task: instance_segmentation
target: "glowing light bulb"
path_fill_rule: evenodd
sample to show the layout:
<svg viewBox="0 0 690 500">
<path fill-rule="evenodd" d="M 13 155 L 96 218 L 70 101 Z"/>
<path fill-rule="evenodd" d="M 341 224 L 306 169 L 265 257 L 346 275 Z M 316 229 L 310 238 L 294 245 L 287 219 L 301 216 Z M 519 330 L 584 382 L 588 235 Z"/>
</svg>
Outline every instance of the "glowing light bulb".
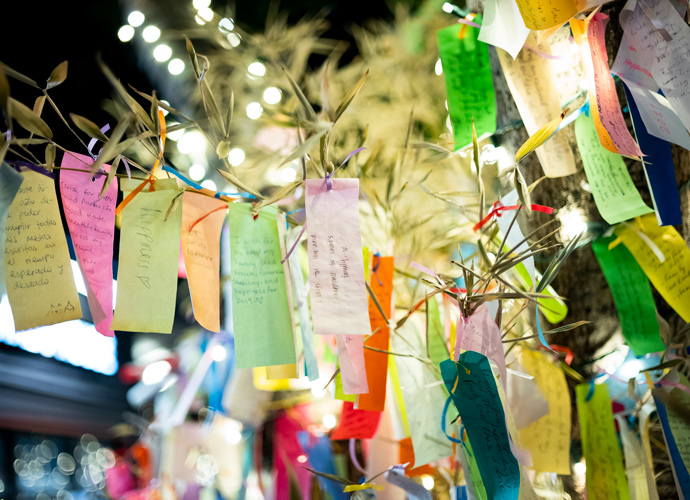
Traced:
<svg viewBox="0 0 690 500">
<path fill-rule="evenodd" d="M 234 27 L 234 23 L 232 19 L 228 18 L 223 18 L 219 21 L 218 26 L 220 31 L 223 32 L 229 32 L 233 31 Z"/>
<path fill-rule="evenodd" d="M 322 422 L 323 424 L 326 428 L 331 429 L 335 428 L 337 421 L 335 416 L 331 414 L 327 414 L 323 416 Z"/>
<path fill-rule="evenodd" d="M 127 20 L 130 25 L 134 27 L 138 27 L 142 25 L 145 20 L 145 16 L 142 12 L 138 11 L 132 11 L 128 16 Z"/>
<path fill-rule="evenodd" d="M 280 172 L 280 179 L 282 183 L 287 184 L 295 181 L 297 177 L 297 171 L 294 167 L 290 166 L 285 166 Z"/>
<path fill-rule="evenodd" d="M 166 116 L 170 113 L 167 110 L 161 107 L 160 108 L 160 109 L 165 117 Z M 160 102 L 165 104 L 169 106 L 170 106 L 170 103 L 166 100 L 160 100 Z"/>
<path fill-rule="evenodd" d="M 453 5 L 448 2 L 445 2 L 442 7 L 443 11 L 447 13 L 452 13 L 454 9 L 453 10 Z"/>
<path fill-rule="evenodd" d="M 145 385 L 153 385 L 160 382 L 171 372 L 172 368 L 169 362 L 165 360 L 161 360 L 150 364 L 145 367 L 142 373 L 142 383 Z"/>
<path fill-rule="evenodd" d="M 308 460 L 306 455 L 302 454 L 303 455 L 299 455 L 296 459 L 298 463 L 306 463 L 307 461 Z"/>
<path fill-rule="evenodd" d="M 197 15 L 206 22 L 209 22 L 213 20 L 214 14 L 211 8 L 203 8 L 203 9 L 198 10 Z"/>
<path fill-rule="evenodd" d="M 228 41 L 232 47 L 236 47 L 241 44 L 241 39 L 239 35 L 235 33 L 230 33 L 226 36 Z"/>
<path fill-rule="evenodd" d="M 167 139 L 173 141 L 179 141 L 180 138 L 185 134 L 185 130 L 181 129 L 180 130 L 170 131 L 167 132 Z M 168 125 L 169 128 L 175 125 L 178 125 L 178 123 L 170 122 Z"/>
<path fill-rule="evenodd" d="M 422 484 L 425 489 L 431 491 L 434 487 L 435 482 L 433 477 L 429 475 L 426 474 L 422 476 Z"/>
<path fill-rule="evenodd" d="M 239 148 L 232 148 L 229 153 L 229 161 L 232 166 L 236 167 L 242 164 L 245 158 L 245 154 L 243 150 Z"/>
<path fill-rule="evenodd" d="M 227 352 L 224 346 L 220 345 L 217 345 L 213 347 L 212 352 L 212 357 L 214 361 L 219 362 L 225 360 L 227 356 Z M 214 183 L 214 189 L 212 190 L 215 190 L 215 185 Z M 209 182 L 213 182 L 211 181 L 206 181 Z"/>
<path fill-rule="evenodd" d="M 199 10 L 210 7 L 211 1 L 212 0 L 193 0 L 192 4 L 195 9 Z"/>
<path fill-rule="evenodd" d="M 198 181 L 204 178 L 206 171 L 205 167 L 200 164 L 193 164 L 189 170 L 189 175 L 192 180 Z"/>
<path fill-rule="evenodd" d="M 185 64 L 182 60 L 178 58 L 173 58 L 168 64 L 168 70 L 170 74 L 175 75 L 180 75 L 185 68 Z"/>
<path fill-rule="evenodd" d="M 189 154 L 191 153 L 204 154 L 206 145 L 204 136 L 199 131 L 191 131 L 186 133 L 178 140 L 177 145 L 178 151 L 182 154 Z"/>
<path fill-rule="evenodd" d="M 435 65 L 435 71 L 436 75 L 441 75 L 443 72 L 441 59 L 438 59 Z"/>
<path fill-rule="evenodd" d="M 642 367 L 643 367 L 642 362 L 636 359 L 632 359 L 622 364 L 618 371 L 620 377 L 627 380 L 638 376 Z"/>
<path fill-rule="evenodd" d="M 268 87 L 263 94 L 263 98 L 266 103 L 271 104 L 275 104 L 281 101 L 281 92 L 278 88 L 274 87 Z"/>
<path fill-rule="evenodd" d="M 246 113 L 249 118 L 254 120 L 259 118 L 262 114 L 263 110 L 261 105 L 257 102 L 252 102 L 247 105 L 246 109 Z"/>
<path fill-rule="evenodd" d="M 133 27 L 129 25 L 123 25 L 118 31 L 118 38 L 123 42 L 128 42 L 134 37 L 135 31 Z"/>
<path fill-rule="evenodd" d="M 568 240 L 572 240 L 578 235 L 586 231 L 587 231 L 587 225 L 580 210 L 575 208 L 576 209 L 565 210 L 559 213 L 559 218 L 561 222 L 561 234 L 564 239 Z"/>
<path fill-rule="evenodd" d="M 152 43 L 156 41 L 160 38 L 161 33 L 159 28 L 155 26 L 151 25 L 146 27 L 143 31 L 142 35 L 144 40 L 148 43 Z"/>
<path fill-rule="evenodd" d="M 252 63 L 248 66 L 248 72 L 256 76 L 264 76 L 266 72 L 266 69 L 264 65 L 260 62 L 257 61 Z"/>
<path fill-rule="evenodd" d="M 573 469 L 576 474 L 580 475 L 584 475 L 586 472 L 586 464 L 582 461 L 574 464 Z"/>
<path fill-rule="evenodd" d="M 156 46 L 153 52 L 154 59 L 160 62 L 164 62 L 168 60 L 172 55 L 172 49 L 168 45 L 164 44 L 159 44 L 161 45 Z"/>
<path fill-rule="evenodd" d="M 206 180 L 201 183 L 201 185 L 202 187 L 208 189 L 212 191 L 216 191 L 217 189 L 217 187 L 214 181 L 210 180 Z"/>
</svg>

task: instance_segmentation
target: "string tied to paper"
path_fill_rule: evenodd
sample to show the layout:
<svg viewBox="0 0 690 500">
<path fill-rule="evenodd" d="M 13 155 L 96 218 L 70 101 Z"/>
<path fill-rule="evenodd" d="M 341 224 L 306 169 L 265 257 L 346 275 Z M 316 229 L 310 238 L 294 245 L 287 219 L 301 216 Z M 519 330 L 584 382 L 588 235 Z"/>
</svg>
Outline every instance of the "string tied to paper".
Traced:
<svg viewBox="0 0 690 500">
<path fill-rule="evenodd" d="M 494 217 L 502 217 L 503 212 L 520 209 L 523 205 L 517 205 L 505 206 L 500 203 L 500 201 L 496 201 L 487 215 L 473 227 L 473 231 L 476 232 L 489 222 Z M 550 207 L 536 204 L 531 204 L 531 210 L 548 214 L 553 214 L 554 209 Z"/>
<path fill-rule="evenodd" d="M 332 172 L 326 175 L 324 179 L 327 187 L 327 190 L 330 191 L 332 190 L 332 185 L 331 178 L 335 173 L 339 169 L 343 167 L 354 155 L 368 148 L 365 147 L 360 147 L 350 152 L 343 161 L 337 168 L 334 168 Z"/>
</svg>

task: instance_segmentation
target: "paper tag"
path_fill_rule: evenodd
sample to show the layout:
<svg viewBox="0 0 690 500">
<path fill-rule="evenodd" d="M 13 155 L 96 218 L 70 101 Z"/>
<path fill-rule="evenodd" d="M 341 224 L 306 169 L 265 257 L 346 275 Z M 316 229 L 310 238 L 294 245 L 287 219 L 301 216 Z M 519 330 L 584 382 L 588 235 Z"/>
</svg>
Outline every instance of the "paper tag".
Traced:
<svg viewBox="0 0 690 500">
<path fill-rule="evenodd" d="M 40 173 L 29 170 L 22 173 L 24 179 L 7 212 L 5 254 L 5 279 L 8 297 L 12 310 L 16 331 L 82 318 L 82 314 L 79 299 L 74 280 L 64 228 L 61 221 L 53 179 Z"/>
<path fill-rule="evenodd" d="M 442 411 L 447 397 L 445 390 L 441 385 L 432 385 L 438 380 L 433 369 L 428 365 L 413 358 L 401 356 L 395 356 L 395 363 L 403 396 L 409 430 L 413 445 L 416 468 L 452 455 L 452 446 L 445 436 L 441 428 Z M 417 355 L 425 351 L 419 333 L 411 318 L 391 336 L 392 352 Z"/>
<path fill-rule="evenodd" d="M 190 192 L 184 192 L 182 199 L 183 205 L 181 238 L 184 260 L 193 308 L 196 321 L 205 329 L 216 332 L 220 331 L 220 235 L 227 211 L 227 203 L 213 198 Z"/>
<path fill-rule="evenodd" d="M 448 106 L 455 144 L 453 149 L 458 150 L 472 142 L 472 125 L 473 119 L 477 135 L 490 134 L 496 130 L 497 109 L 487 45 L 478 40 L 479 31 L 475 28 L 456 24 L 437 31 L 438 46 L 446 85 Z M 459 38 L 461 29 L 465 29 L 464 37 Z M 481 16 L 477 16 L 476 21 L 481 24 Z"/>
<path fill-rule="evenodd" d="M 631 499 L 640 499 L 659 500 L 656 483 L 653 471 L 650 469 L 644 456 L 643 450 L 638 439 L 630 429 L 624 417 L 619 415 L 615 415 L 618 426 L 625 458 L 625 465 Z"/>
<path fill-rule="evenodd" d="M 353 403 L 345 401 L 343 405 L 339 426 L 333 432 L 331 436 L 331 440 L 356 439 L 370 439 L 375 435 L 378 427 L 381 416 L 381 412 L 355 409 Z"/>
<path fill-rule="evenodd" d="M 587 383 L 576 386 L 577 402 L 583 453 L 587 463 L 586 480 L 588 498 L 592 500 L 609 500 L 614 499 L 627 500 L 629 496 L 628 487 L 613 420 L 612 408 L 607 385 L 596 385 L 591 399 L 586 401 L 591 385 Z"/>
<path fill-rule="evenodd" d="M 96 330 L 106 336 L 112 337 L 115 333 L 110 329 L 113 317 L 113 270 L 112 266 L 115 224 L 115 209 L 118 187 L 117 178 L 113 180 L 102 197 L 100 197 L 101 186 L 106 177 L 101 174 L 94 179 L 88 172 L 93 161 L 90 157 L 74 153 L 65 153 L 61 166 L 66 169 L 60 172 L 60 189 L 65 216 L 81 271 L 87 286 L 89 307 Z M 102 165 L 105 172 L 109 171 L 111 165 Z"/>
<path fill-rule="evenodd" d="M 529 28 L 533 30 L 542 30 L 562 25 L 563 24 L 585 7 L 585 2 L 570 0 L 556 0 L 548 2 L 544 2 L 537 0 L 516 0 L 525 24 Z"/>
<path fill-rule="evenodd" d="M 639 218 L 642 229 L 642 233 L 648 237 L 664 256 L 663 264 L 650 247 L 631 226 L 620 225 L 616 228 L 616 232 L 654 286 L 674 310 L 686 321 L 690 321 L 690 275 L 687 271 L 690 267 L 690 250 L 681 236 L 672 226 L 659 227 L 653 214 Z"/>
<path fill-rule="evenodd" d="M 528 426 L 519 430 L 520 442 L 531 453 L 534 469 L 538 472 L 550 472 L 566 475 L 570 475 L 570 445 L 571 405 L 567 383 L 564 372 L 553 364 L 545 353 L 524 350 L 520 359 L 526 371 L 533 376 L 541 394 L 545 397 L 548 403 L 549 413 Z"/>
<path fill-rule="evenodd" d="M 175 315 L 182 205 L 181 200 L 176 201 L 166 220 L 166 214 L 180 192 L 176 180 L 155 180 L 155 191 L 143 190 L 129 203 L 122 213 L 118 274 L 117 302 L 112 325 L 112 330 L 166 333 L 171 333 Z M 140 181 L 124 179 L 120 185 L 125 195 L 139 185 Z"/>
<path fill-rule="evenodd" d="M 5 293 L 5 273 L 4 269 L 5 265 L 6 225 L 10 206 L 18 192 L 20 186 L 24 180 L 24 176 L 5 163 L 0 163 L 0 254 L 3 258 L 0 258 L 0 296 Z"/>
<path fill-rule="evenodd" d="M 314 344 L 313 332 L 307 297 L 300 259 L 297 248 L 291 254 L 288 261 L 295 303 L 298 311 L 304 354 L 306 373 L 310 381 L 316 381 L 319 377 L 319 373 Z M 287 247 L 292 248 L 301 232 L 301 228 L 296 227 L 288 232 L 287 239 Z"/>
<path fill-rule="evenodd" d="M 575 124 L 577 143 L 594 200 L 602 217 L 612 225 L 653 211 L 645 205 L 630 176 L 621 156 L 602 147 L 593 119 L 584 115 L 576 120 Z"/>
<path fill-rule="evenodd" d="M 457 363 L 450 360 L 444 361 L 441 365 L 443 379 L 457 409 L 472 445 L 472 452 L 477 463 L 489 499 L 514 499 L 518 495 L 520 483 L 520 472 L 518 463 L 511 450 L 504 412 L 492 372 L 486 357 L 476 352 L 468 351 L 460 355 Z"/>
<path fill-rule="evenodd" d="M 506 80 L 528 134 L 532 136 L 543 126 L 561 113 L 558 90 L 551 61 L 531 50 L 524 49 L 514 61 L 509 58 L 507 53 L 501 50 L 497 51 Z M 574 157 L 566 135 L 562 133 L 557 133 L 535 151 L 545 173 L 549 177 L 560 177 L 574 174 L 577 170 Z M 549 45 L 545 44 L 538 50 L 550 53 Z M 526 43 L 536 46 L 536 40 L 532 35 Z"/>
<path fill-rule="evenodd" d="M 515 0 L 487 0 L 484 5 L 483 20 L 478 38 L 481 41 L 504 50 L 509 53 L 514 60 L 522 48 L 531 30 L 526 27 L 522 18 Z"/>
<path fill-rule="evenodd" d="M 664 345 L 661 339 L 655 304 L 650 284 L 646 276 L 631 254 L 623 244 L 609 250 L 609 245 L 615 237 L 597 239 L 592 245 L 592 249 L 599 263 L 611 291 L 626 342 L 637 356 L 664 350 Z"/>
<path fill-rule="evenodd" d="M 357 409 L 376 411 L 383 411 L 385 406 L 388 365 L 389 354 L 376 351 L 365 349 L 364 354 L 368 392 L 359 396 L 357 402 Z M 370 275 L 370 286 L 384 312 L 391 310 L 393 286 L 394 257 L 374 257 L 374 265 L 378 269 Z M 369 304 L 370 327 L 372 332 L 377 330 L 366 342 L 366 346 L 381 350 L 388 351 L 390 335 L 387 319 L 384 319 L 371 298 Z"/>
<path fill-rule="evenodd" d="M 643 165 L 647 181 L 652 197 L 653 204 L 659 225 L 680 225 L 682 221 L 679 192 L 676 180 L 673 157 L 669 143 L 648 133 L 646 126 L 643 122 L 636 104 L 627 86 L 625 89 L 629 108 L 636 136 L 641 148 L 645 154 Z"/>
<path fill-rule="evenodd" d="M 237 368 L 290 364 L 295 363 L 296 359 L 293 334 L 284 271 L 281 262 L 282 257 L 276 218 L 277 209 L 273 206 L 265 207 L 255 220 L 252 214 L 252 205 L 248 203 L 230 203 L 229 208 L 233 327 L 235 339 Z"/>
</svg>

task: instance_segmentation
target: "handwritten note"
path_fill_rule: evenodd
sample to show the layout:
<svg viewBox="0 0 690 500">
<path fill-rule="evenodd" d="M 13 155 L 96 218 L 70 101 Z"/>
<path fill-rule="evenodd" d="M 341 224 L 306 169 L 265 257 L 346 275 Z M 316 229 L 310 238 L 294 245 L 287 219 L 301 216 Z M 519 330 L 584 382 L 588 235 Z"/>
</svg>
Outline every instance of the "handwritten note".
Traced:
<svg viewBox="0 0 690 500">
<path fill-rule="evenodd" d="M 522 354 L 520 360 L 527 373 L 533 376 L 541 393 L 548 403 L 549 413 L 526 427 L 519 430 L 520 442 L 531 454 L 534 469 L 538 472 L 550 472 L 566 475 L 570 474 L 570 442 L 571 408 L 568 388 L 564 372 L 552 363 L 546 353 L 524 350 Z"/>
<path fill-rule="evenodd" d="M 319 377 L 319 372 L 314 344 L 314 337 L 303 274 L 298 249 L 291 253 L 288 261 L 294 299 L 298 312 L 300 331 L 301 331 L 306 373 L 310 381 L 316 381 Z M 287 247 L 291 249 L 299 237 L 301 232 L 301 227 L 295 227 L 287 233 Z"/>
<path fill-rule="evenodd" d="M 205 329 L 216 332 L 220 331 L 220 238 L 222 227 L 227 211 L 227 203 L 219 200 L 190 192 L 185 192 L 182 197 L 182 224 L 181 237 L 182 249 L 195 319 Z"/>
<path fill-rule="evenodd" d="M 12 310 L 16 331 L 82 318 L 79 298 L 74 281 L 66 238 L 61 221 L 53 179 L 40 173 L 30 170 L 22 172 L 24 179 L 9 209 L 6 222 L 5 263 L 5 278 L 8 297 Z"/>
<path fill-rule="evenodd" d="M 641 148 L 645 154 L 643 165 L 647 181 L 652 197 L 653 204 L 659 225 L 680 225 L 682 221 L 680 206 L 680 197 L 676 180 L 674 164 L 670 144 L 666 141 L 652 135 L 648 132 L 636 103 L 627 87 L 625 89 L 629 108 L 636 136 Z"/>
<path fill-rule="evenodd" d="M 687 413 L 690 409 L 687 393 L 677 388 L 670 390 L 666 387 L 651 390 L 658 416 L 669 456 L 671 460 L 671 465 L 678 493 L 681 498 L 690 498 L 690 474 L 688 470 L 688 460 L 690 456 L 690 429 L 687 422 Z M 672 372 L 664 378 L 669 381 L 678 381 L 678 372 Z"/>
<path fill-rule="evenodd" d="M 611 291 L 626 342 L 637 356 L 660 351 L 664 349 L 664 345 L 661 339 L 655 304 L 650 284 L 646 276 L 631 254 L 624 245 L 619 245 L 609 250 L 609 245 L 615 238 L 599 238 L 591 245 L 597 259 Z"/>
<path fill-rule="evenodd" d="M 310 294 L 314 329 L 315 334 L 336 334 L 339 360 L 345 393 L 359 394 L 368 392 L 362 343 L 363 339 L 356 340 L 352 337 L 371 334 L 362 250 L 358 203 L 359 195 L 359 179 L 334 179 L 330 180 L 331 190 L 323 179 L 314 179 L 306 181 L 305 205 L 307 222 Z M 347 316 L 347 323 L 341 320 Z"/>
<path fill-rule="evenodd" d="M 636 37 L 633 37 L 630 30 L 625 31 L 613 66 L 611 72 L 627 82 L 633 83 L 655 92 L 660 89 L 652 74 L 653 61 L 654 57 L 653 51 L 641 51 L 636 48 Z M 624 20 L 626 16 L 621 12 L 621 24 L 626 25 Z"/>
<path fill-rule="evenodd" d="M 659 500 L 658 493 L 656 489 L 656 483 L 653 472 L 648 465 L 640 442 L 629 426 L 625 418 L 620 415 L 615 415 L 618 426 L 625 459 L 626 474 L 628 479 L 630 498 L 634 500 L 640 499 Z"/>
<path fill-rule="evenodd" d="M 401 388 L 415 457 L 415 466 L 418 467 L 447 457 L 452 454 L 452 446 L 443 433 L 441 427 L 442 412 L 447 395 L 444 388 L 439 385 L 434 367 L 410 357 L 395 356 L 395 363 L 399 380 L 397 385 Z M 416 355 L 425 351 L 419 332 L 413 322 L 408 320 L 391 338 L 392 352 Z M 393 371 L 391 367 L 391 376 L 394 383 Z"/>
<path fill-rule="evenodd" d="M 686 321 L 690 321 L 690 250 L 681 236 L 672 226 L 659 227 L 653 215 L 647 215 L 639 218 L 639 228 L 664 255 L 664 263 L 660 262 L 658 258 L 647 243 L 630 224 L 618 226 L 616 232 L 654 286 L 673 309 Z"/>
<path fill-rule="evenodd" d="M 286 285 L 276 219 L 277 208 L 271 206 L 264 208 L 255 220 L 252 214 L 252 205 L 248 203 L 230 203 L 229 210 L 233 319 L 237 367 L 242 368 L 296 363 L 293 334 L 287 297 Z"/>
<path fill-rule="evenodd" d="M 530 136 L 534 134 L 547 123 L 560 114 L 561 110 L 554 69 L 550 60 L 532 50 L 521 50 L 514 62 L 505 51 L 497 50 L 500 62 L 510 90 L 526 129 Z M 545 173 L 549 177 L 558 177 L 570 175 L 576 172 L 575 160 L 566 136 L 560 132 L 535 151 Z M 537 43 L 533 35 L 526 40 L 532 47 L 536 47 Z M 550 53 L 549 44 L 544 44 L 538 49 L 542 52 Z"/>
<path fill-rule="evenodd" d="M 369 392 L 358 396 L 357 408 L 364 410 L 383 411 L 385 406 L 388 365 L 389 355 L 386 353 L 365 349 L 364 356 Z M 394 257 L 381 257 L 375 256 L 373 265 L 377 269 L 370 274 L 370 285 L 379 303 L 385 312 L 391 310 L 393 286 Z M 372 332 L 377 331 L 366 342 L 366 346 L 385 351 L 389 351 L 389 344 L 390 334 L 387 321 L 382 316 L 371 298 L 369 298 L 369 314 Z"/>
<path fill-rule="evenodd" d="M 599 137 L 592 118 L 584 115 L 577 119 L 575 123 L 577 143 L 594 200 L 602 217 L 612 225 L 653 211 L 645 205 L 630 176 L 623 160 L 620 156 L 607 150 L 600 144 Z"/>
<path fill-rule="evenodd" d="M 586 479 L 588 498 L 592 500 L 629 500 L 628 486 L 626 478 L 613 420 L 612 408 L 607 385 L 596 385 L 591 400 L 585 401 L 590 390 L 590 384 L 581 384 L 576 387 L 577 403 L 579 415 L 580 431 L 584 456 L 587 462 Z"/>
<path fill-rule="evenodd" d="M 100 196 L 101 185 L 106 176 L 100 175 L 95 178 L 88 174 L 90 165 L 93 161 L 90 157 L 74 153 L 65 153 L 61 165 L 65 170 L 60 171 L 60 189 L 65 216 L 77 258 L 87 287 L 89 308 L 97 331 L 106 336 L 112 337 L 115 333 L 110 329 L 113 317 L 113 271 L 112 267 L 115 217 L 114 211 L 117 198 L 118 184 L 115 178 L 101 198 Z M 106 171 L 110 170 L 110 165 L 102 165 Z"/>
<path fill-rule="evenodd" d="M 544 2 L 537 0 L 517 0 L 517 4 L 523 19 L 526 26 L 532 30 L 542 30 L 562 25 L 586 6 L 584 1 L 564 0 L 557 0 L 548 2 Z"/>
<path fill-rule="evenodd" d="M 176 180 L 155 180 L 155 191 L 143 190 L 129 203 L 122 213 L 118 275 L 117 302 L 112 325 L 112 330 L 165 333 L 171 333 L 174 320 L 177 285 L 177 276 L 182 210 L 182 203 L 174 201 L 181 193 Z M 120 184 L 125 196 L 141 182 L 125 179 Z M 172 209 L 166 218 L 166 214 L 172 204 Z"/>
<path fill-rule="evenodd" d="M 472 120 L 474 120 L 477 136 L 496 131 L 497 110 L 487 46 L 478 40 L 478 29 L 456 24 L 438 31 L 437 38 L 446 86 L 448 105 L 456 150 L 472 143 Z M 464 37 L 459 38 L 460 30 L 464 30 Z M 481 24 L 481 15 L 474 19 Z"/>
<path fill-rule="evenodd" d="M 495 363 L 499 370 L 501 382 L 505 390 L 507 372 L 503 347 L 500 331 L 494 319 L 490 314 L 486 304 L 481 304 L 469 318 L 462 318 L 458 321 L 456 338 L 455 355 L 456 362 L 459 358 L 461 349 L 477 352 L 485 356 Z"/>
<path fill-rule="evenodd" d="M 530 31 L 525 25 L 515 0 L 487 0 L 484 5 L 483 20 L 478 38 L 479 40 L 488 44 L 493 45 L 509 53 L 514 60 L 522 48 L 530 32 Z"/>
<path fill-rule="evenodd" d="M 376 434 L 381 416 L 381 412 L 355 409 L 352 402 L 344 401 L 339 426 L 332 432 L 331 439 L 333 440 L 352 439 L 370 439 Z"/>
<path fill-rule="evenodd" d="M 4 255 L 0 262 L 0 296 L 5 293 L 5 274 L 4 270 L 5 262 L 4 256 L 5 252 L 5 243 L 6 237 L 5 232 L 6 224 L 10 206 L 15 197 L 24 178 L 21 174 L 5 163 L 0 163 L 0 255 Z"/>
<path fill-rule="evenodd" d="M 472 444 L 472 451 L 476 460 L 489 499 L 512 500 L 517 498 L 520 484 L 520 473 L 518 463 L 511 451 L 504 412 L 496 384 L 487 357 L 476 352 L 468 351 L 460 355 L 457 363 L 447 359 L 440 365 L 444 382 L 460 415 L 462 423 Z"/>
</svg>

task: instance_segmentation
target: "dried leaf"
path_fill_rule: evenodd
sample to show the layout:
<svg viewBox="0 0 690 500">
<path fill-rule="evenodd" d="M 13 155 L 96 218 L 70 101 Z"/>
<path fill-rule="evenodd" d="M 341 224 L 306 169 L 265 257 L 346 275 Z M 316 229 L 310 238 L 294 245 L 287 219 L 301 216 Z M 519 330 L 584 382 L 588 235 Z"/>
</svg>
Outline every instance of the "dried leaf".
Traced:
<svg viewBox="0 0 690 500">
<path fill-rule="evenodd" d="M 318 122 L 318 118 L 313 108 L 304 94 L 300 88 L 287 71 L 283 66 L 283 71 L 287 78 L 294 92 L 301 104 L 306 114 L 307 119 L 314 123 Z"/>
<path fill-rule="evenodd" d="M 33 80 L 29 78 L 14 70 L 0 61 L 0 65 L 3 69 L 6 75 L 38 89 L 40 89 L 37 83 Z"/>
<path fill-rule="evenodd" d="M 148 130 L 155 131 L 155 127 L 149 115 L 137 101 L 126 91 L 124 87 L 107 66 L 100 59 L 98 62 L 103 73 L 113 86 L 118 94 L 120 96 L 130 109 Z"/>
<path fill-rule="evenodd" d="M 158 106 L 163 109 L 190 122 L 194 121 L 185 115 L 183 113 L 167 104 L 161 101 L 158 101 Z M 147 100 L 151 102 L 154 100 L 152 96 L 142 92 L 138 90 L 130 85 L 130 88 L 139 95 Z M 168 131 L 172 130 L 168 127 Z"/>
<path fill-rule="evenodd" d="M 254 208 L 252 212 L 255 214 L 265 207 L 272 204 L 277 202 L 291 195 L 294 190 L 298 187 L 303 184 L 303 181 L 297 181 L 283 187 L 276 192 L 272 197 L 264 200 L 257 204 Z"/>
<path fill-rule="evenodd" d="M 42 113 L 46 99 L 46 95 L 40 95 L 36 100 L 34 104 L 33 111 L 35 113 L 40 117 Z"/>
<path fill-rule="evenodd" d="M 225 127 L 225 133 L 224 140 L 229 141 L 230 134 L 233 116 L 234 110 L 234 92 L 231 91 L 230 102 L 226 116 Z"/>
<path fill-rule="evenodd" d="M 330 61 L 327 60 L 323 67 L 320 90 L 322 111 L 328 120 L 335 121 L 335 114 L 331 104 L 329 96 L 330 90 L 330 79 L 329 77 Z"/>
<path fill-rule="evenodd" d="M 225 131 L 224 124 L 221 118 L 219 108 L 211 89 L 206 80 L 202 80 L 200 83 L 200 87 L 203 104 L 217 138 L 225 137 Z"/>
<path fill-rule="evenodd" d="M 105 143 L 109 140 L 107 136 L 103 133 L 95 123 L 84 117 L 70 112 L 70 117 L 77 128 L 78 128 L 92 138 L 95 138 Z"/>
<path fill-rule="evenodd" d="M 472 155 L 474 164 L 476 169 L 477 179 L 479 190 L 479 220 L 483 220 L 484 216 L 485 196 L 485 190 L 481 173 L 481 167 L 477 136 L 473 119 L 472 122 L 472 135 L 473 153 Z"/>
<path fill-rule="evenodd" d="M 518 162 L 537 148 L 545 143 L 556 131 L 568 112 L 568 108 L 562 112 L 560 116 L 552 120 L 530 137 L 519 149 L 516 154 L 516 162 Z"/>
<path fill-rule="evenodd" d="M 45 122 L 29 108 L 20 102 L 10 97 L 8 102 L 10 110 L 10 114 L 18 123 L 21 127 L 30 132 L 40 136 L 52 139 L 53 135 L 51 130 Z"/>
<path fill-rule="evenodd" d="M 1 64 L 0 67 L 0 108 L 6 110 L 8 105 L 8 101 L 10 94 L 10 88 L 5 69 Z"/>
<path fill-rule="evenodd" d="M 517 164 L 514 169 L 514 185 L 518 195 L 519 200 L 523 207 L 527 209 L 527 211 L 531 213 L 532 211 L 531 195 L 526 182 Z"/>
<path fill-rule="evenodd" d="M 231 148 L 230 147 L 230 142 L 226 140 L 221 140 L 218 144 L 216 148 L 216 152 L 217 154 L 219 159 L 223 159 L 228 157 Z"/>
<path fill-rule="evenodd" d="M 346 95 L 340 103 L 336 109 L 334 123 L 339 119 L 349 106 L 355 98 L 361 89 L 365 82 L 369 71 L 368 69 L 365 74 Z"/>
<path fill-rule="evenodd" d="M 345 485 L 358 484 L 353 482 L 339 476 L 327 473 L 319 472 L 306 467 L 301 467 L 304 469 L 315 475 L 331 481 L 337 482 L 341 484 Z"/>
<path fill-rule="evenodd" d="M 236 177 L 227 171 L 216 169 L 224 178 L 234 185 L 240 190 L 248 193 L 254 196 L 259 200 L 263 200 L 264 198 L 261 194 L 245 184 Z M 223 161 L 227 161 L 226 159 Z"/>
<path fill-rule="evenodd" d="M 57 86 L 64 82 L 67 77 L 68 69 L 68 61 L 63 61 L 52 71 L 47 81 L 46 91 Z"/>
<path fill-rule="evenodd" d="M 54 144 L 51 143 L 46 146 L 45 153 L 45 167 L 49 170 L 53 169 L 56 156 L 56 148 Z"/>
<path fill-rule="evenodd" d="M 304 155 L 310 152 L 317 143 L 320 142 L 322 136 L 327 133 L 330 129 L 324 128 L 323 130 L 309 137 L 303 144 L 299 146 L 291 153 L 284 158 L 279 165 L 280 166 L 284 165 L 296 159 L 300 158 Z"/>
<path fill-rule="evenodd" d="M 196 78 L 199 79 L 201 74 L 199 67 L 197 55 L 193 45 L 189 38 L 185 37 L 186 42 L 186 46 L 192 65 Z"/>
<path fill-rule="evenodd" d="M 13 137 L 10 143 L 12 145 L 24 146 L 44 144 L 49 141 L 47 139 L 31 138 L 15 138 Z M 4 140 L 4 134 L 0 134 L 2 136 L 1 139 Z"/>
<path fill-rule="evenodd" d="M 102 198 L 105 193 L 108 189 L 114 178 L 120 162 L 122 157 L 119 154 L 115 159 L 105 179 L 98 198 Z"/>
<path fill-rule="evenodd" d="M 127 139 L 121 143 L 119 142 L 125 132 L 131 125 L 134 118 L 133 114 L 129 113 L 122 117 L 111 134 L 110 138 L 103 148 L 98 157 L 91 166 L 91 173 L 94 174 L 101 166 L 114 158 L 121 153 L 138 140 L 137 138 L 133 138 Z"/>
</svg>

